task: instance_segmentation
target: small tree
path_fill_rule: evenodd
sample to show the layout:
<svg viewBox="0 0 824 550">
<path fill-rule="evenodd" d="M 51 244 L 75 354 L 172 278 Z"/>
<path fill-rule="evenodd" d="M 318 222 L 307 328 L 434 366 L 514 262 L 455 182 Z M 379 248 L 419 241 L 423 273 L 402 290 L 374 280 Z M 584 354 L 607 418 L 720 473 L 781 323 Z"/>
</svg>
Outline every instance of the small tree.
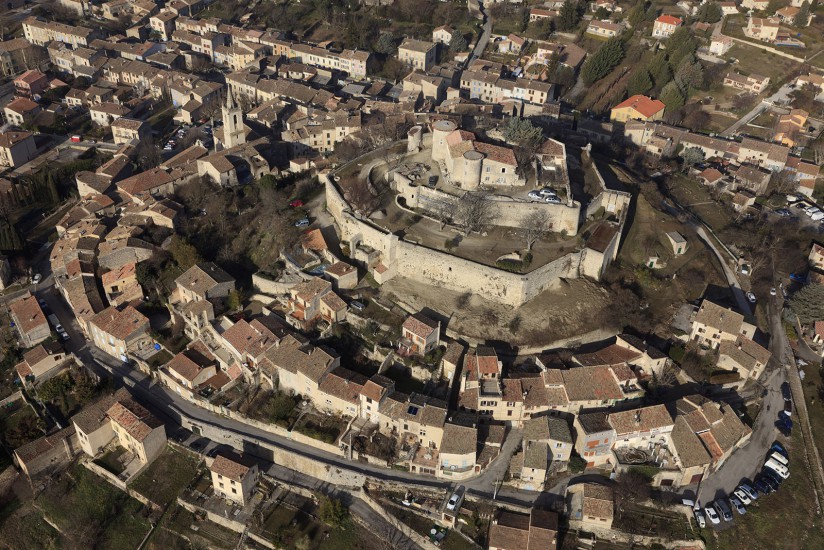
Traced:
<svg viewBox="0 0 824 550">
<path fill-rule="evenodd" d="M 810 3 L 805 1 L 800 8 L 798 13 L 794 16 L 793 25 L 800 28 L 808 26 L 810 18 Z"/>
<path fill-rule="evenodd" d="M 548 232 L 552 226 L 550 215 L 543 209 L 533 211 L 523 219 L 521 227 L 524 233 L 524 238 L 527 250 L 531 250 L 534 244 Z"/>
<path fill-rule="evenodd" d="M 459 52 L 464 52 L 468 50 L 469 46 L 463 34 L 456 32 L 453 36 L 450 42 L 449 46 L 449 50 L 454 53 Z"/>
<path fill-rule="evenodd" d="M 375 51 L 382 54 L 387 55 L 392 55 L 396 52 L 397 48 L 397 43 L 395 38 L 392 34 L 387 32 L 380 35 L 378 40 L 375 45 Z"/>
<path fill-rule="evenodd" d="M 698 21 L 710 23 L 716 23 L 721 20 L 723 15 L 721 7 L 715 2 L 704 2 L 699 8 L 697 13 Z"/>
<path fill-rule="evenodd" d="M 559 31 L 568 32 L 575 30 L 576 27 L 580 20 L 580 15 L 577 4 L 569 0 L 565 0 L 557 20 L 557 27 Z"/>
<path fill-rule="evenodd" d="M 682 162 L 683 160 L 683 171 L 686 172 L 694 165 L 703 161 L 705 157 L 703 150 L 697 147 L 690 147 L 684 149 L 681 154 Z"/>
<path fill-rule="evenodd" d="M 230 292 L 226 302 L 227 308 L 231 311 L 237 311 L 241 309 L 243 300 L 241 292 L 237 289 L 235 289 Z"/>
<path fill-rule="evenodd" d="M 539 145 L 543 139 L 543 134 L 541 128 L 534 126 L 530 120 L 511 116 L 508 120 L 503 133 L 506 140 L 519 146 L 527 147 Z"/>
<path fill-rule="evenodd" d="M 684 105 L 685 99 L 683 94 L 678 85 L 674 82 L 669 82 L 663 89 L 659 97 L 660 101 L 662 101 L 666 107 L 666 113 L 671 113 L 679 110 Z"/>
<path fill-rule="evenodd" d="M 345 526 L 348 520 L 349 512 L 348 508 L 337 498 L 326 496 L 321 496 L 320 501 L 319 514 L 322 521 L 335 528 L 341 528 Z"/>
<path fill-rule="evenodd" d="M 590 85 L 607 75 L 624 57 L 624 48 L 622 40 L 617 37 L 610 39 L 606 42 L 592 55 L 588 57 L 581 70 L 581 77 L 586 84 Z"/>
<path fill-rule="evenodd" d="M 496 217 L 496 211 L 494 203 L 490 199 L 489 192 L 483 191 L 468 192 L 462 197 L 458 204 L 455 215 L 455 219 L 464 229 L 466 233 L 481 231 L 493 222 Z"/>
</svg>

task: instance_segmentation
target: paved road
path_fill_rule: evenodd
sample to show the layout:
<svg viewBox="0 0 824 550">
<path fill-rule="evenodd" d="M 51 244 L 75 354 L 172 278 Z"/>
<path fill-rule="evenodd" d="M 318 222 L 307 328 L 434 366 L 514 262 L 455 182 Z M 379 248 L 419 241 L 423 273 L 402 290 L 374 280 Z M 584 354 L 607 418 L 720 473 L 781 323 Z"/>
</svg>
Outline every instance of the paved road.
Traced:
<svg viewBox="0 0 824 550">
<path fill-rule="evenodd" d="M 769 97 L 764 99 L 749 112 L 742 117 L 729 127 L 719 134 L 724 137 L 732 137 L 739 131 L 741 127 L 745 125 L 757 117 L 769 107 L 775 104 L 781 104 L 789 99 L 789 95 L 793 89 L 789 84 L 784 84 L 776 93 Z"/>
<path fill-rule="evenodd" d="M 479 0 L 480 10 L 484 17 L 484 21 L 482 29 L 482 34 L 479 38 L 474 48 L 467 59 L 466 66 L 468 66 L 473 60 L 481 57 L 490 39 L 493 25 L 493 20 L 490 13 L 485 8 L 482 1 Z"/>
</svg>

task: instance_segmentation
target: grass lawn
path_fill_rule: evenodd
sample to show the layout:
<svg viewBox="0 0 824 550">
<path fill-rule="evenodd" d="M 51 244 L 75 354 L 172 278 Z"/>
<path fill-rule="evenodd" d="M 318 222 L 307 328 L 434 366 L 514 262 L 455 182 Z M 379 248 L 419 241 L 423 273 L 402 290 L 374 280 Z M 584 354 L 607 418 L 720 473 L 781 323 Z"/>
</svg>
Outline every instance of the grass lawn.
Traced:
<svg viewBox="0 0 824 550">
<path fill-rule="evenodd" d="M 147 548 L 151 550 L 165 550 L 181 548 L 187 548 L 232 549 L 236 547 L 240 534 L 213 523 L 198 519 L 190 512 L 174 503 L 164 517 L 159 527 L 150 539 Z M 193 530 L 191 526 L 196 526 L 197 530 Z M 191 546 L 186 540 L 192 541 Z"/>
<path fill-rule="evenodd" d="M 14 497 L 12 502 L 7 503 L 3 508 L 3 521 L 0 527 L 0 536 L 7 547 L 22 550 L 36 550 L 56 548 L 60 548 L 60 534 L 44 520 L 42 512 L 29 505 L 24 505 Z M 10 514 L 5 514 L 8 509 Z"/>
<path fill-rule="evenodd" d="M 131 487 L 157 504 L 166 505 L 175 499 L 181 490 L 187 486 L 196 476 L 198 460 L 186 453 L 167 446 L 161 455 L 145 470 L 135 479 L 130 483 Z"/>
<path fill-rule="evenodd" d="M 323 416 L 306 414 L 291 430 L 333 445 L 346 427 L 346 422 L 342 419 L 335 416 Z"/>
<path fill-rule="evenodd" d="M 316 510 L 302 507 L 306 512 L 296 510 L 284 505 L 278 505 L 269 515 L 258 530 L 261 535 L 286 548 L 292 548 L 295 541 L 305 536 L 309 538 L 310 548 L 320 550 L 335 550 L 340 549 L 367 550 L 375 547 L 374 540 L 375 535 L 350 519 L 344 528 L 334 530 L 322 522 L 314 519 L 310 514 L 316 514 Z"/>
<path fill-rule="evenodd" d="M 803 443 L 800 431 L 796 429 L 789 444 L 791 476 L 782 485 L 778 492 L 762 497 L 747 509 L 747 514 L 743 516 L 736 515 L 731 528 L 711 535 L 709 528 L 702 531 L 709 550 L 735 550 L 745 548 L 755 548 L 791 550 L 820 549 L 824 540 L 824 520 L 815 514 L 815 500 L 811 481 L 808 476 L 803 451 Z"/>
<path fill-rule="evenodd" d="M 75 465 L 63 474 L 59 481 L 48 488 L 35 500 L 35 505 L 70 538 L 80 540 L 89 548 L 136 548 L 149 530 L 148 520 L 143 515 L 144 507 L 141 503 L 113 487 L 82 466 Z M 89 536 L 94 536 L 95 540 L 87 541 Z"/>
<path fill-rule="evenodd" d="M 681 205 L 689 209 L 711 227 L 714 231 L 719 232 L 734 221 L 725 202 L 721 205 L 713 199 L 707 187 L 681 174 L 674 174 L 670 183 L 670 192 Z"/>
<path fill-rule="evenodd" d="M 755 46 L 749 46 L 736 42 L 725 56 L 726 59 L 734 58 L 738 60 L 731 68 L 743 74 L 758 74 L 770 77 L 771 83 L 784 79 L 799 67 L 799 63 L 771 52 L 767 52 Z M 792 55 L 798 56 L 800 52 L 788 51 Z"/>
<path fill-rule="evenodd" d="M 474 550 L 481 547 L 476 544 L 471 543 L 454 531 L 450 530 L 446 537 L 441 543 L 441 548 L 448 550 Z"/>
</svg>

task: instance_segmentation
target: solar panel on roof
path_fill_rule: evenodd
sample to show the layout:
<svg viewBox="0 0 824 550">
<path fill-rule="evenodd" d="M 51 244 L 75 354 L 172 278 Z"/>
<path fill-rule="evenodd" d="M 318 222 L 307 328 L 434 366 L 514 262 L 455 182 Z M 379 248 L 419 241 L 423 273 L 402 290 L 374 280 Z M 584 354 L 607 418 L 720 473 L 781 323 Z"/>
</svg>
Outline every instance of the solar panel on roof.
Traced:
<svg viewBox="0 0 824 550">
<path fill-rule="evenodd" d="M 407 411 L 409 415 L 415 416 L 417 413 L 419 409 L 417 406 L 410 406 Z"/>
</svg>

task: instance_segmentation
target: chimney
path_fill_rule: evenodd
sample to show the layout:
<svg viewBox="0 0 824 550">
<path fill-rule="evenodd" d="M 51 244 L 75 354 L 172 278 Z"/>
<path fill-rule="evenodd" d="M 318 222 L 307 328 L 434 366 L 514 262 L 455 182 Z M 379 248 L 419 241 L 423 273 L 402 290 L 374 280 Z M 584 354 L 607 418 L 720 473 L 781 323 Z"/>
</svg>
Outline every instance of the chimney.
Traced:
<svg viewBox="0 0 824 550">
<path fill-rule="evenodd" d="M 635 422 L 636 424 L 640 424 L 641 422 L 641 414 L 640 410 L 639 410 L 635 412 Z"/>
</svg>

